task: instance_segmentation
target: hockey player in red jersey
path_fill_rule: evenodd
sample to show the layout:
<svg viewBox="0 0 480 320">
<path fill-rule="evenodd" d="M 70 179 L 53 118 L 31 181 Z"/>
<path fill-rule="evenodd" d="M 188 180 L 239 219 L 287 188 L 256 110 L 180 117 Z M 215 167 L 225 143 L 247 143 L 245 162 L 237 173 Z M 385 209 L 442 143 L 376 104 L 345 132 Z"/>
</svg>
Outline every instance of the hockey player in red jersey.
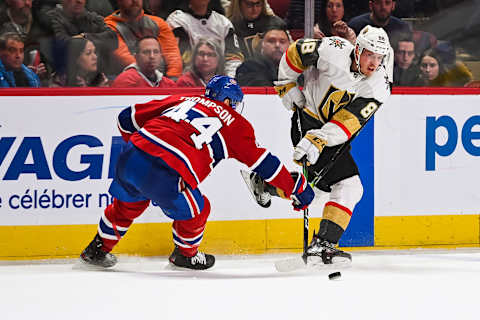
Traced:
<svg viewBox="0 0 480 320">
<path fill-rule="evenodd" d="M 289 173 L 279 159 L 264 148 L 257 146 L 253 126 L 234 109 L 243 101 L 243 93 L 234 79 L 226 76 L 214 76 L 207 85 L 205 96 L 174 95 L 161 100 L 155 100 L 126 108 L 118 116 L 118 127 L 127 145 L 120 155 L 117 163 L 115 176 L 109 190 L 115 199 L 105 210 L 100 220 L 96 236 L 79 257 L 86 263 L 103 267 L 113 267 L 118 260 L 110 252 L 127 231 L 133 221 L 145 211 L 151 200 L 156 202 L 167 216 L 173 220 L 172 230 L 175 247 L 168 261 L 175 266 L 192 269 L 208 269 L 214 265 L 215 259 L 213 255 L 203 253 L 198 250 L 210 211 L 209 199 L 197 187 L 221 160 L 231 158 L 238 160 L 282 192 L 285 198 L 293 200 L 294 209 L 303 210 L 313 201 L 314 193 L 302 174 Z"/>
</svg>

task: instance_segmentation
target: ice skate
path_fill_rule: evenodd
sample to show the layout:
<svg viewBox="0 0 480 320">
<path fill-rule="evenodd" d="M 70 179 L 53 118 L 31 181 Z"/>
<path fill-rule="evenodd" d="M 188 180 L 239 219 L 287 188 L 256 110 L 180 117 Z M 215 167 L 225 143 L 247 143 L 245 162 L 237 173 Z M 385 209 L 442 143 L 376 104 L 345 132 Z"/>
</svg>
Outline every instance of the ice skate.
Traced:
<svg viewBox="0 0 480 320">
<path fill-rule="evenodd" d="M 270 207 L 271 203 L 271 194 L 265 190 L 265 182 L 261 179 L 259 175 L 254 172 L 248 172 L 240 169 L 242 175 L 249 190 L 255 200 L 261 207 L 266 208 Z"/>
<path fill-rule="evenodd" d="M 196 255 L 191 257 L 187 257 L 182 254 L 176 245 L 175 248 L 169 258 L 170 263 L 177 267 L 190 269 L 195 270 L 203 270 L 211 268 L 215 262 L 215 256 L 208 254 L 198 251 Z"/>
<path fill-rule="evenodd" d="M 350 254 L 335 247 L 335 244 L 329 242 L 318 237 L 318 235 L 314 233 L 313 238 L 310 244 L 307 249 L 306 253 L 307 259 L 307 264 L 312 266 L 319 265 L 347 265 L 351 263 L 352 259 L 351 254 Z"/>
<path fill-rule="evenodd" d="M 90 244 L 84 249 L 80 256 L 82 262 L 88 265 L 100 267 L 105 268 L 109 268 L 114 266 L 117 262 L 116 256 L 108 252 L 102 251 L 103 242 L 100 236 L 97 234 Z"/>
</svg>

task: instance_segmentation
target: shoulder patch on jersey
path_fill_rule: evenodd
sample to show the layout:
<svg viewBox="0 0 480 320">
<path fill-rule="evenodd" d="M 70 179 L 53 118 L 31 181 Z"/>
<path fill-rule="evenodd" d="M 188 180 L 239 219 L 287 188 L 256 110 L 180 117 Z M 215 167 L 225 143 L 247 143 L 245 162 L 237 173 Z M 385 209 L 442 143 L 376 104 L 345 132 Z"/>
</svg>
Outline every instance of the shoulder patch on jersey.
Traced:
<svg viewBox="0 0 480 320">
<path fill-rule="evenodd" d="M 343 40 L 338 38 L 328 38 L 328 44 L 331 46 L 335 46 L 333 47 L 338 48 L 343 49 L 343 48 L 346 44 L 347 43 Z"/>
<path fill-rule="evenodd" d="M 317 63 L 319 56 L 318 52 L 318 48 L 322 41 L 318 39 L 300 39 L 296 41 L 296 55 L 298 56 L 297 61 L 299 60 L 301 66 L 296 66 L 297 68 L 300 67 L 300 69 L 305 70 L 308 66 L 315 65 Z"/>
</svg>

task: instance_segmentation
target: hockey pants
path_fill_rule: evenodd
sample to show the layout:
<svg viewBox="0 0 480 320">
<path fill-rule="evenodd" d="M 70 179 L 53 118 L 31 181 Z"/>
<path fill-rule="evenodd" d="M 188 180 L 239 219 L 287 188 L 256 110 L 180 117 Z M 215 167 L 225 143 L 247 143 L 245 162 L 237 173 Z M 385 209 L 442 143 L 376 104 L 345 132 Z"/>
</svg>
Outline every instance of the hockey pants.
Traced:
<svg viewBox="0 0 480 320">
<path fill-rule="evenodd" d="M 173 241 L 179 248 L 182 254 L 186 256 L 195 256 L 202 240 L 205 227 L 210 211 L 210 204 L 208 198 L 202 194 L 198 188 L 194 189 L 184 182 L 180 175 L 170 167 L 160 158 L 149 155 L 129 143 L 119 157 L 117 164 L 115 176 L 109 190 L 115 199 L 105 210 L 100 220 L 98 231 L 104 242 L 103 250 L 109 252 L 125 234 L 135 218 L 139 217 L 147 208 L 151 200 L 162 209 L 167 216 L 174 220 L 172 227 Z"/>
</svg>

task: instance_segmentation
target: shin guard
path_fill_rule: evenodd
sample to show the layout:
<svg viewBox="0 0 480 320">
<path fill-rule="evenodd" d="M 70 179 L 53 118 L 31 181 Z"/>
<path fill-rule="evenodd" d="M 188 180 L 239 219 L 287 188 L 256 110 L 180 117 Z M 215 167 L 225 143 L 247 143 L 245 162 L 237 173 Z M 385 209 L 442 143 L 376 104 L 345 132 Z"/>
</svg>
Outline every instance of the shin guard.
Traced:
<svg viewBox="0 0 480 320">
<path fill-rule="evenodd" d="M 210 211 L 210 204 L 207 197 L 203 196 L 204 202 L 204 206 L 201 212 L 192 219 L 184 220 L 175 220 L 172 227 L 173 239 L 174 242 L 184 256 L 189 257 L 196 255 L 199 246 L 202 240 L 205 227 Z"/>
<path fill-rule="evenodd" d="M 363 188 L 358 175 L 351 177 L 343 180 L 331 186 L 330 200 L 325 205 L 318 235 L 322 239 L 336 244 L 348 226 L 352 216 L 352 213 L 356 205 L 361 199 L 363 192 Z"/>
<path fill-rule="evenodd" d="M 148 200 L 136 202 L 126 202 L 116 199 L 114 199 L 113 203 L 107 206 L 100 220 L 98 228 L 98 233 L 103 241 L 103 245 L 102 249 L 107 252 L 110 252 L 120 239 L 125 235 L 133 221 L 145 211 L 148 206 L 150 201 Z"/>
</svg>

